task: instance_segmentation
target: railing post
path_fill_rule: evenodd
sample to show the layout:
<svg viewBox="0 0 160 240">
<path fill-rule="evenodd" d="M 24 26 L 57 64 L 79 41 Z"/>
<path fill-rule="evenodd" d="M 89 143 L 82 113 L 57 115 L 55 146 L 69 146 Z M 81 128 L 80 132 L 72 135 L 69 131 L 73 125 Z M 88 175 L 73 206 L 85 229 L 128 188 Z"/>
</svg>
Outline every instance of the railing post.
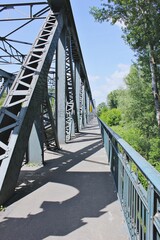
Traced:
<svg viewBox="0 0 160 240">
<path fill-rule="evenodd" d="M 123 172 L 123 166 L 120 160 L 117 161 L 119 161 L 118 164 L 118 192 L 120 200 L 121 202 L 123 199 L 123 191 L 122 193 L 124 184 L 124 180 L 123 177 L 124 179 Z"/>
<path fill-rule="evenodd" d="M 110 161 L 110 154 L 109 156 L 110 148 L 110 144 L 109 137 L 107 133 L 104 129 L 101 123 L 99 121 L 100 127 L 100 129 L 103 143 L 104 147 L 105 148 L 108 159 L 108 164 Z"/>
<path fill-rule="evenodd" d="M 148 215 L 147 228 L 146 239 L 149 240 L 154 240 L 153 237 L 153 223 L 154 207 L 154 189 L 153 185 L 149 182 L 147 196 L 148 200 L 147 198 L 148 202 Z"/>
<path fill-rule="evenodd" d="M 111 170 L 114 176 L 115 180 L 116 187 L 118 188 L 118 145 L 116 141 L 112 139 L 111 141 L 111 145 L 112 153 L 110 157 L 111 157 L 110 160 L 111 158 L 111 163 L 110 167 L 111 165 Z M 113 143 L 114 141 L 114 145 Z"/>
<path fill-rule="evenodd" d="M 102 139 L 103 137 L 103 142 L 104 146 L 108 159 L 108 165 L 110 161 L 110 147 L 113 147 L 110 145 L 110 141 L 108 133 L 105 131 L 104 130 L 104 129 L 101 125 L 101 135 L 103 136 Z"/>
</svg>

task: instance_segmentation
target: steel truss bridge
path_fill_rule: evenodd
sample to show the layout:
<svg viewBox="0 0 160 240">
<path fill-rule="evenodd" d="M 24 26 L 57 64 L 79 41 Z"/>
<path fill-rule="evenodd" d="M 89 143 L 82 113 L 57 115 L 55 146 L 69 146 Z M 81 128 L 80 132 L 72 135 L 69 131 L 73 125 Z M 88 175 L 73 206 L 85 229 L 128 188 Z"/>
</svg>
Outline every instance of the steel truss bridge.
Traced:
<svg viewBox="0 0 160 240">
<path fill-rule="evenodd" d="M 90 122 L 94 115 L 95 108 L 79 42 L 75 24 L 69 0 L 49 0 L 47 1 L 34 1 L 26 3 L 18 1 L 13 3 L 0 4 L 0 26 L 1 31 L 0 38 L 0 96 L 1 100 L 5 99 L 0 112 L 0 204 L 4 203 L 11 197 L 14 192 L 22 165 L 29 162 L 39 163 L 44 164 L 44 153 L 45 149 L 55 152 L 63 144 L 70 141 L 75 135 Z M 160 240 L 160 174 L 144 159 L 122 139 L 118 136 L 99 119 L 99 124 L 110 167 L 114 177 L 119 197 L 128 227 L 131 239 L 140 240 Z M 145 179 L 143 183 L 140 180 L 142 176 Z"/>
<path fill-rule="evenodd" d="M 72 136 L 88 123 L 93 114 L 94 106 L 90 88 L 84 63 L 69 1 L 39 1 L 27 3 L 20 3 L 0 4 L 0 14 L 1 12 L 0 25 L 5 26 L 9 23 L 9 28 L 7 33 L 5 28 L 0 38 L 0 76 L 1 80 L 0 95 L 2 97 L 7 93 L 0 115 L 0 202 L 3 203 L 13 194 L 23 161 L 29 162 L 36 157 L 43 163 L 44 148 L 54 151 L 62 144 L 70 140 Z M 33 31 L 36 31 L 36 25 L 32 25 L 32 32 L 25 32 L 24 36 L 21 35 L 21 31 L 30 26 L 34 21 L 43 21 L 44 22 L 33 44 L 30 43 L 30 35 L 28 41 L 28 34 L 34 35 Z M 14 73 L 10 73 L 10 69 L 13 65 Z M 25 52 L 28 46 L 30 47 L 29 52 Z"/>
</svg>

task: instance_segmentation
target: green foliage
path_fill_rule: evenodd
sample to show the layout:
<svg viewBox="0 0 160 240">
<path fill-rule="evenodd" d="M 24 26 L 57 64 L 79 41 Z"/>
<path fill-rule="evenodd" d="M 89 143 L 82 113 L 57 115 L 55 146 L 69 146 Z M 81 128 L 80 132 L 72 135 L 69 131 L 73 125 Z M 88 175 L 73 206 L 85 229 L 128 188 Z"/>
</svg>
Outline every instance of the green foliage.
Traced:
<svg viewBox="0 0 160 240">
<path fill-rule="evenodd" d="M 118 106 L 118 91 L 120 90 L 116 90 L 112 91 L 112 92 L 108 94 L 107 99 L 107 105 L 108 105 L 110 109 L 117 108 Z"/>
<path fill-rule="evenodd" d="M 145 134 L 148 139 L 154 133 L 159 131 L 156 127 L 156 121 L 154 107 L 154 103 L 153 96 L 151 90 L 151 86 L 149 74 L 143 66 L 143 68 L 139 65 L 134 64 L 131 68 L 130 72 L 126 78 L 125 80 L 127 87 L 128 94 L 127 107 L 125 103 L 123 103 L 126 109 L 121 110 L 124 112 L 125 118 L 127 122 L 132 122 L 132 123 L 135 127 L 140 129 Z M 146 67 L 148 70 L 147 66 Z"/>
<path fill-rule="evenodd" d="M 4 94 L 3 95 L 0 99 L 0 108 L 1 108 L 3 104 L 6 97 L 6 93 Z"/>
<path fill-rule="evenodd" d="M 134 127 L 130 125 L 121 126 L 117 125 L 119 126 L 112 126 L 113 131 L 114 131 L 120 136 L 127 142 L 138 152 L 142 155 L 142 156 L 147 157 L 148 155 L 149 144 L 147 140 L 140 130 L 139 129 Z"/>
<path fill-rule="evenodd" d="M 150 142 L 150 149 L 149 156 L 149 160 L 154 163 L 159 162 L 160 162 L 160 138 L 158 137 L 150 139 L 149 144 Z"/>
<path fill-rule="evenodd" d="M 149 161 L 160 173 L 160 138 L 158 137 L 150 139 L 150 148 L 149 157 Z"/>
<path fill-rule="evenodd" d="M 105 122 L 110 126 L 114 126 L 119 124 L 121 120 L 121 111 L 119 109 L 113 108 L 113 109 L 103 112 L 102 113 L 100 116 L 101 120 Z"/>
<path fill-rule="evenodd" d="M 105 103 L 103 102 L 99 104 L 97 108 L 97 116 L 99 117 L 100 116 L 102 112 L 106 112 L 108 109 Z"/>
</svg>

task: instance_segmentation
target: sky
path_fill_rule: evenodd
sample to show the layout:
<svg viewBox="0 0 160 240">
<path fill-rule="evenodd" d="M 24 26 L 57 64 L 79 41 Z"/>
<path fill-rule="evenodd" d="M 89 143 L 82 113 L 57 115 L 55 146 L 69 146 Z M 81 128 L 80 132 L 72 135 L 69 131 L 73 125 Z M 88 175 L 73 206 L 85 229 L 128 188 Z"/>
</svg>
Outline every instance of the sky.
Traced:
<svg viewBox="0 0 160 240">
<path fill-rule="evenodd" d="M 129 72 L 130 67 L 134 60 L 134 54 L 132 50 L 124 42 L 122 38 L 122 31 L 119 24 L 114 26 L 107 22 L 101 23 L 96 22 L 93 17 L 89 12 L 90 6 L 96 6 L 100 5 L 101 0 L 70 0 L 71 4 L 78 35 L 85 64 L 91 88 L 92 94 L 93 99 L 95 99 L 97 107 L 101 102 L 106 102 L 107 94 L 116 89 L 124 87 L 124 83 L 123 79 Z"/>
</svg>

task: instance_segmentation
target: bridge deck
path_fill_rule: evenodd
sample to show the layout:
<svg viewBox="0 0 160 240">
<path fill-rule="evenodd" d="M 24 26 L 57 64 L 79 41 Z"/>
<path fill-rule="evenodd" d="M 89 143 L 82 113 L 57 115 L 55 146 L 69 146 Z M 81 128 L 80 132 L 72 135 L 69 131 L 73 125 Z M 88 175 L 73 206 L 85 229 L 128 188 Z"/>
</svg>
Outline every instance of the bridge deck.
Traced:
<svg viewBox="0 0 160 240">
<path fill-rule="evenodd" d="M 39 240 L 43 239 L 60 240 L 117 240 L 121 239 L 125 240 L 129 239 L 121 210 L 120 204 L 118 200 L 113 179 L 107 163 L 107 158 L 103 147 L 99 128 L 95 119 L 86 129 L 82 130 L 72 142 L 62 146 L 62 149 L 55 154 L 47 151 L 45 155 L 46 163 L 45 167 L 28 166 L 23 167 L 20 176 L 17 189 L 15 194 L 8 204 L 5 211 L 0 213 L 0 238 L 7 240 Z"/>
</svg>

